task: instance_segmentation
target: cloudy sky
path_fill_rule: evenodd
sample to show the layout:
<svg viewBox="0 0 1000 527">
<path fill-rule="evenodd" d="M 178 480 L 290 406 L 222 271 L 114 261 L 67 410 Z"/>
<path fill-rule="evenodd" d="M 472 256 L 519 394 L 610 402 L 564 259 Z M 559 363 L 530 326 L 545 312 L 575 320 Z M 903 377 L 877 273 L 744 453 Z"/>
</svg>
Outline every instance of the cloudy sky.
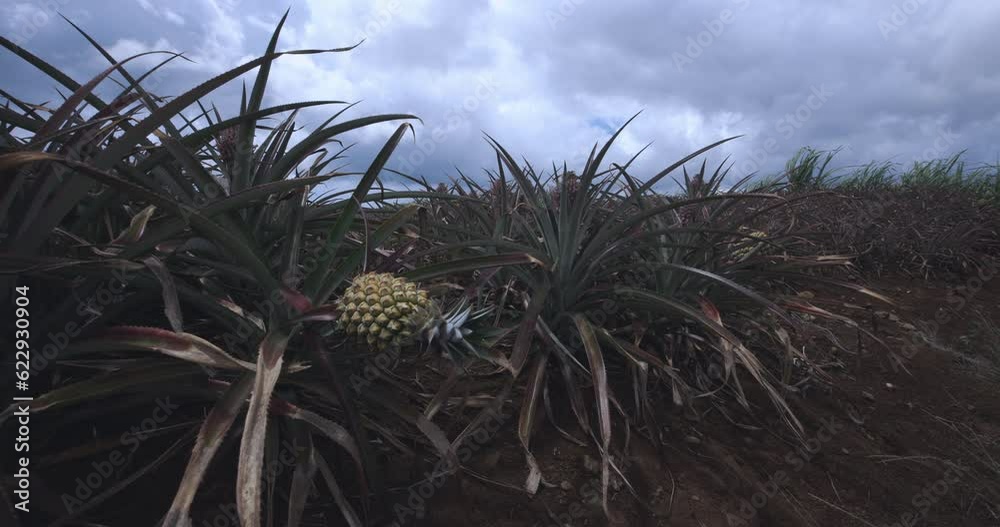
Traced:
<svg viewBox="0 0 1000 527">
<path fill-rule="evenodd" d="M 1000 54 L 995 53 L 1000 3 L 966 0 L 829 1 L 699 0 L 676 1 L 516 0 L 293 0 L 286 4 L 264 0 L 0 0 L 0 31 L 83 82 L 107 65 L 55 11 L 79 24 L 120 59 L 145 50 L 182 51 L 192 62 L 174 61 L 152 91 L 171 96 L 260 54 L 286 6 L 292 9 L 279 42 L 279 49 L 340 47 L 366 41 L 351 53 L 283 57 L 274 65 L 265 105 L 307 100 L 363 101 L 346 115 L 355 117 L 378 113 L 413 113 L 422 119 L 389 166 L 437 181 L 456 175 L 455 168 L 472 175 L 495 162 L 484 132 L 540 168 L 565 160 L 579 170 L 594 142 L 603 141 L 632 114 L 642 111 L 616 143 L 610 160 L 624 162 L 649 142 L 653 144 L 636 163 L 635 176 L 648 176 L 692 151 L 723 138 L 744 134 L 707 157 L 710 165 L 731 156 L 733 177 L 755 172 L 774 174 L 799 147 L 842 148 L 835 164 L 845 166 L 876 160 L 908 164 L 965 150 L 969 164 L 995 163 L 1000 153 Z M 0 51 L 1 87 L 26 100 L 40 102 L 59 98 L 54 84 L 6 51 Z M 395 127 L 388 124 L 354 135 L 353 168 L 362 169 Z M 237 109 L 238 81 L 210 97 L 228 117 Z M 304 112 L 297 121 L 308 130 L 322 123 L 337 107 Z M 132 63 L 137 72 L 159 59 L 154 56 Z M 114 85 L 107 82 L 101 93 L 112 93 Z"/>
</svg>

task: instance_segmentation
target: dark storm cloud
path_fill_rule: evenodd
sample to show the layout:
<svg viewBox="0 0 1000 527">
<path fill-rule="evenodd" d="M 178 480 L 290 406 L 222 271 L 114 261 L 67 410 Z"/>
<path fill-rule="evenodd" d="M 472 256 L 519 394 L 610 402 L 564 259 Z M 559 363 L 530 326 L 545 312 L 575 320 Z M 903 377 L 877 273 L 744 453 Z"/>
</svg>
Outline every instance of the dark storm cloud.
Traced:
<svg viewBox="0 0 1000 527">
<path fill-rule="evenodd" d="M 942 157 L 967 148 L 969 162 L 993 162 L 1000 151 L 1000 55 L 993 53 L 1000 4 L 971 1 L 899 0 L 894 2 L 721 0 L 683 2 L 560 0 L 533 2 L 444 0 L 351 2 L 293 1 L 280 48 L 332 47 L 367 41 L 350 54 L 282 58 L 273 70 L 268 104 L 313 99 L 364 100 L 350 115 L 411 112 L 423 119 L 389 165 L 439 180 L 455 173 L 454 166 L 474 175 L 494 159 L 481 133 L 486 132 L 542 169 L 565 159 L 579 168 L 593 145 L 639 110 L 644 111 L 620 137 L 611 159 L 623 162 L 649 142 L 653 143 L 636 164 L 636 175 L 647 175 L 702 146 L 731 135 L 745 135 L 711 154 L 710 163 L 731 155 L 734 177 L 753 170 L 773 174 L 799 147 L 840 148 L 839 166 L 888 159 L 905 165 L 927 156 Z M 105 65 L 62 20 L 54 19 L 26 33 L 24 23 L 54 4 L 120 57 L 150 49 L 182 51 L 197 64 L 176 63 L 161 83 L 160 95 L 173 95 L 261 52 L 284 7 L 261 0 L 106 1 L 54 0 L 3 3 L 4 35 L 22 35 L 26 47 L 84 81 Z M 0 62 L 8 80 L 3 87 L 31 100 L 54 99 L 52 84 L 6 53 Z M 395 126 L 384 125 L 356 134 L 352 169 L 361 170 Z M 238 101 L 238 82 L 211 98 L 231 115 Z M 299 122 L 307 127 L 319 125 L 330 110 L 304 112 Z"/>
</svg>

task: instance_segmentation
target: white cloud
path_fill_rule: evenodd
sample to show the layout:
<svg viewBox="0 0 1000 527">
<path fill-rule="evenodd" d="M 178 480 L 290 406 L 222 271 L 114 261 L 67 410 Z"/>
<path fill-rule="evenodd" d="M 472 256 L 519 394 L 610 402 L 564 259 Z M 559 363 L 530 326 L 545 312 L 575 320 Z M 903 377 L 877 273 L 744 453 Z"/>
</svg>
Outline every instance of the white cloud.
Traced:
<svg viewBox="0 0 1000 527">
<path fill-rule="evenodd" d="M 106 49 L 115 59 L 120 61 L 139 54 L 154 51 L 168 51 L 177 52 L 176 48 L 167 40 L 161 37 L 152 43 L 148 43 L 133 39 L 127 38 L 117 41 Z M 165 54 L 151 54 L 132 60 L 127 67 L 134 68 L 137 66 L 150 67 L 155 66 L 167 58 Z"/>
<path fill-rule="evenodd" d="M 173 11 L 168 9 L 164 9 L 163 15 L 167 20 L 179 25 L 184 25 L 185 21 L 183 17 Z"/>
<path fill-rule="evenodd" d="M 340 119 L 383 113 L 414 113 L 425 120 L 416 126 L 417 143 L 407 137 L 390 166 L 421 156 L 421 163 L 410 163 L 416 173 L 440 180 L 456 165 L 471 175 L 495 161 L 480 132 L 488 133 L 541 170 L 564 158 L 581 166 L 594 142 L 602 143 L 634 112 L 645 110 L 620 137 L 608 160 L 623 162 L 648 143 L 653 143 L 636 164 L 636 175 L 647 176 L 696 149 L 734 134 L 746 135 L 710 154 L 710 164 L 730 153 L 737 164 L 758 154 L 762 172 L 776 172 L 798 148 L 807 145 L 823 148 L 846 147 L 837 159 L 842 164 L 917 157 L 933 144 L 940 123 L 947 123 L 961 139 L 953 150 L 969 149 L 970 161 L 992 161 L 998 153 L 994 138 L 1000 133 L 1000 55 L 990 53 L 1000 4 L 928 2 L 884 39 L 878 21 L 891 15 L 891 6 L 874 3 L 838 2 L 819 4 L 798 0 L 778 4 L 740 0 L 675 3 L 622 0 L 614 5 L 590 1 L 545 0 L 524 5 L 502 0 L 483 2 L 448 0 L 341 2 L 302 0 L 294 2 L 279 43 L 279 49 L 340 47 L 367 39 L 361 47 L 349 53 L 282 57 L 273 66 L 265 105 L 323 98 L 363 102 Z M 181 50 L 198 64 L 173 63 L 169 70 L 189 87 L 261 53 L 284 8 L 262 0 L 179 0 L 168 8 L 149 0 L 137 0 L 128 23 L 110 17 L 102 29 L 117 56 L 157 48 Z M 344 138 L 359 143 L 352 153 L 362 170 L 399 123 L 387 123 Z M 829 101 L 798 115 L 789 135 L 781 123 L 806 104 L 814 86 L 833 87 Z M 340 107 L 304 110 L 297 120 L 310 131 Z M 211 98 L 232 115 L 238 100 L 238 81 Z M 681 73 L 670 57 L 687 51 L 692 41 L 706 43 Z M 57 54 L 68 45 L 45 34 L 31 44 Z M 717 36 L 703 22 L 719 19 L 725 8 L 736 14 Z M 496 87 L 484 98 L 475 97 L 480 77 L 493 76 Z M 461 109 L 468 98 L 475 99 L 473 111 Z M 2 8 L 7 15 L 29 3 Z M 760 156 L 768 139 L 775 142 Z"/>
<path fill-rule="evenodd" d="M 185 19 L 174 11 L 167 7 L 158 8 L 155 3 L 150 0 L 136 0 L 142 9 L 158 18 L 162 18 L 174 24 L 181 26 L 185 25 Z"/>
</svg>

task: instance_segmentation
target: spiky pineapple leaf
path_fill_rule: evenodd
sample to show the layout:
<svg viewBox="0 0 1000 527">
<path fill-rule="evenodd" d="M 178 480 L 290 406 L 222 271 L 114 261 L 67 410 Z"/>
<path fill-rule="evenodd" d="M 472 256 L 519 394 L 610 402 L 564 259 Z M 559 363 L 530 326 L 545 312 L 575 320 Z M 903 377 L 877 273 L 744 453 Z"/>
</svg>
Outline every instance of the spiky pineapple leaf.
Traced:
<svg viewBox="0 0 1000 527">
<path fill-rule="evenodd" d="M 336 270 L 327 278 L 325 288 L 319 293 L 318 298 L 328 298 L 347 276 L 354 274 L 368 252 L 372 251 L 383 243 L 401 227 L 407 223 L 422 207 L 418 205 L 409 205 L 402 208 L 379 225 L 372 234 L 364 237 L 366 243 L 351 253 L 338 265 Z"/>
<path fill-rule="evenodd" d="M 236 485 L 237 509 L 242 525 L 249 527 L 260 527 L 261 517 L 261 483 L 264 460 L 264 451 L 268 417 L 268 411 L 273 391 L 281 372 L 281 366 L 290 335 L 280 330 L 272 330 L 265 337 L 259 347 L 257 367 L 252 393 L 241 439 L 239 460 Z"/>
<path fill-rule="evenodd" d="M 363 527 L 363 524 L 345 496 L 339 485 L 333 472 L 321 454 L 316 452 L 316 460 L 320 471 L 329 488 L 332 495 L 349 527 Z"/>
<path fill-rule="evenodd" d="M 162 527 L 191 527 L 191 521 L 189 514 L 190 508 L 211 462 L 236 418 L 246 404 L 247 398 L 254 383 L 254 374 L 244 374 L 239 381 L 230 385 L 212 409 L 201 425 L 191 456 L 171 505 L 162 522 Z"/>
<path fill-rule="evenodd" d="M 303 433 L 304 449 L 297 457 L 289 491 L 287 520 L 285 526 L 290 527 L 300 527 L 305 508 L 312 489 L 315 476 L 319 469 L 317 458 L 317 452 L 313 444 L 312 437 L 309 433 Z"/>
<path fill-rule="evenodd" d="M 599 429 L 600 451 L 602 459 L 601 484 L 601 504 L 605 514 L 609 513 L 607 502 L 610 473 L 609 463 L 610 459 L 611 422 L 609 401 L 610 397 L 606 368 L 600 346 L 593 327 L 585 315 L 577 313 L 572 317 L 578 331 L 587 356 L 593 382 Z"/>
<path fill-rule="evenodd" d="M 478 270 L 492 267 L 521 265 L 525 264 L 538 265 L 545 264 L 532 255 L 525 253 L 515 253 L 513 254 L 505 254 L 457 259 L 443 263 L 428 265 L 402 274 L 403 277 L 413 281 L 422 281 L 463 272 Z"/>
<path fill-rule="evenodd" d="M 337 423 L 318 414 L 282 400 L 274 399 L 271 404 L 276 413 L 292 419 L 299 420 L 307 423 L 321 432 L 347 452 L 355 463 L 358 478 L 363 496 L 367 494 L 368 485 L 364 462 L 357 442 L 348 430 Z"/>
<path fill-rule="evenodd" d="M 151 327 L 127 326 L 117 326 L 104 332 L 98 336 L 73 342 L 66 350 L 73 352 L 119 351 L 133 349 L 157 352 L 193 363 L 211 367 L 252 371 L 257 368 L 254 364 L 236 358 L 210 342 L 196 335 Z"/>
<path fill-rule="evenodd" d="M 542 352 L 535 360 L 531 374 L 528 380 L 527 391 L 522 403 L 518 424 L 518 436 L 524 451 L 529 470 L 524 486 L 525 490 L 531 495 L 536 494 L 542 479 L 542 474 L 539 466 L 531 450 L 530 443 L 535 427 L 541 402 L 541 396 L 546 377 L 546 370 L 548 362 L 548 353 Z"/>
<path fill-rule="evenodd" d="M 339 247 L 351 226 L 355 216 L 361 207 L 361 201 L 368 193 L 386 163 L 407 130 L 413 127 L 408 123 L 402 123 L 376 156 L 359 182 L 349 203 L 347 203 L 339 218 L 330 229 L 323 244 L 322 258 L 317 266 L 307 277 L 305 283 L 305 294 L 317 304 L 325 303 L 326 297 L 321 295 L 327 289 L 326 282 Z"/>
<path fill-rule="evenodd" d="M 34 399 L 29 404 L 32 413 L 38 413 L 85 402 L 97 400 L 107 397 L 140 390 L 149 386 L 169 382 L 175 382 L 181 379 L 189 379 L 200 370 L 191 364 L 183 363 L 166 363 L 162 361 L 150 361 L 135 365 L 125 366 L 110 373 L 97 376 L 54 389 Z M 0 416 L 0 425 L 16 411 L 16 405 L 10 405 Z"/>
</svg>

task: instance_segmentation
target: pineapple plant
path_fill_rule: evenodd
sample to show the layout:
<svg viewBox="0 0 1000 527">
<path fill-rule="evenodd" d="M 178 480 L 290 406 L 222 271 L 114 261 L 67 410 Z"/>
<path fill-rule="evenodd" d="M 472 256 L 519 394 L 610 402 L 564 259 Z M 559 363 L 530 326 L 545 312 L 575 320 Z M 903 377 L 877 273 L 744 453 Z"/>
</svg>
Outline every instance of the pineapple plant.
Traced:
<svg viewBox="0 0 1000 527">
<path fill-rule="evenodd" d="M 91 37 L 84 35 L 115 66 L 82 85 L 0 36 L 0 45 L 50 75 L 72 93 L 59 107 L 46 113 L 15 99 L 11 103 L 24 111 L 0 114 L 0 172 L 12 177 L 0 206 L 0 263 L 9 285 L 29 285 L 42 318 L 31 322 L 41 336 L 73 320 L 82 332 L 59 346 L 65 355 L 36 366 L 31 412 L 52 415 L 45 433 L 58 441 L 35 445 L 41 455 L 89 457 L 79 442 L 105 441 L 124 416 L 139 415 L 148 401 L 170 396 L 183 401 L 176 415 L 192 418 L 188 425 L 164 429 L 160 439 L 173 444 L 154 459 L 140 458 L 120 475 L 136 482 L 164 461 L 187 464 L 168 508 L 100 506 L 103 501 L 127 505 L 118 493 L 124 486 L 103 489 L 100 499 L 37 511 L 40 523 L 158 524 L 167 527 L 201 524 L 205 504 L 228 498 L 215 490 L 233 484 L 239 525 L 269 525 L 273 511 L 288 509 L 287 526 L 299 526 L 311 495 L 304 491 L 320 474 L 329 488 L 352 496 L 335 504 L 349 525 L 378 522 L 368 504 L 386 491 L 373 476 L 379 474 L 378 437 L 430 434 L 427 445 L 445 433 L 430 421 L 415 427 L 404 417 L 422 411 L 417 405 L 393 401 L 387 387 L 377 385 L 362 391 L 346 383 L 349 375 L 365 366 L 338 351 L 346 342 L 325 332 L 337 311 L 333 296 L 367 259 L 369 248 L 393 247 L 422 209 L 425 193 L 376 192 L 372 189 L 410 124 L 400 123 L 347 197 L 316 191 L 325 181 L 348 175 L 329 165 L 342 154 L 326 150 L 339 136 L 374 124 L 415 119 L 406 113 L 328 121 L 293 143 L 296 110 L 340 102 L 314 101 L 266 107 L 262 104 L 271 64 L 285 54 L 339 52 L 346 50 L 275 52 L 283 17 L 262 55 L 162 103 Z M 463 259 L 452 250 L 448 261 L 419 261 L 403 279 L 380 278 L 403 293 L 391 306 L 398 324 L 385 323 L 389 342 L 405 343 L 406 330 L 445 350 L 472 347 L 466 339 L 477 335 L 464 325 L 478 318 L 466 307 L 410 325 L 403 322 L 426 306 L 429 316 L 441 312 L 415 283 L 468 270 L 526 263 L 526 255 L 496 252 Z M 234 118 L 205 111 L 200 99 L 256 67 L 257 77 Z M 61 416 L 78 414 L 79 406 L 107 400 L 112 395 L 117 406 L 88 416 L 99 437 L 78 433 Z M 269 455 L 287 440 L 301 450 L 286 475 L 264 473 Z M 112 279 L 123 295 L 80 316 L 79 299 L 96 297 Z M 113 71 L 129 85 L 109 103 L 92 91 Z M 335 444 L 352 460 L 335 474 L 323 458 Z M 101 366 L 91 372 L 63 375 L 74 355 Z M 206 469 L 228 450 L 239 460 L 234 471 Z M 0 410 L 0 428 L 12 425 L 13 405 Z M 266 129 L 259 122 L 281 113 L 290 113 Z M 193 103 L 203 110 L 197 120 L 183 113 Z M 46 265 L 56 260 L 75 264 L 73 270 Z M 361 424 L 362 417 L 379 421 L 376 431 Z M 394 204 L 401 193 L 417 203 Z M 64 294 L 68 282 L 79 296 Z M 403 314 L 403 300 L 414 310 Z M 289 491 L 264 492 L 287 485 Z M 268 132 L 255 142 L 257 130 Z"/>
</svg>

